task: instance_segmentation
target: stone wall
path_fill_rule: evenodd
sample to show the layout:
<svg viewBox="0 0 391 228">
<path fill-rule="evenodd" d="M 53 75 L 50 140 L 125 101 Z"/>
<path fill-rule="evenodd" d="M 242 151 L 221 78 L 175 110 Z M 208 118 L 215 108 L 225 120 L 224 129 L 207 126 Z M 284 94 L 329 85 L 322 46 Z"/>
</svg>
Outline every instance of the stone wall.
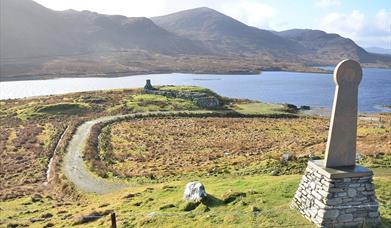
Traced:
<svg viewBox="0 0 391 228">
<path fill-rule="evenodd" d="M 153 89 L 155 90 L 145 89 L 144 88 L 144 92 L 148 94 L 153 94 L 160 95 L 172 98 L 179 98 L 184 99 L 191 100 L 196 104 L 201 107 L 206 108 L 215 108 L 221 105 L 217 98 L 213 96 L 209 96 L 208 94 L 197 92 L 190 92 L 163 90 Z"/>
<path fill-rule="evenodd" d="M 301 181 L 300 185 L 293 199 L 292 206 L 300 211 L 305 217 L 321 227 L 354 227 L 362 225 L 375 226 L 380 223 L 380 218 L 378 210 L 378 206 L 375 195 L 374 186 L 372 182 L 372 173 L 359 176 L 359 175 L 348 177 L 334 177 L 327 175 L 310 162 Z"/>
</svg>

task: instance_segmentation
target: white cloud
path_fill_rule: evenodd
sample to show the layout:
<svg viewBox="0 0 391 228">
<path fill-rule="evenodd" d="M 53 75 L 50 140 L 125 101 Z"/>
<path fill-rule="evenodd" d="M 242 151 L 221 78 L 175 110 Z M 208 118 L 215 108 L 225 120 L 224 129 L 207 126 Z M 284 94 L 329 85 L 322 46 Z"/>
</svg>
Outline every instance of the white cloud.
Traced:
<svg viewBox="0 0 391 228">
<path fill-rule="evenodd" d="M 384 9 L 380 9 L 376 14 L 372 16 L 368 16 L 357 10 L 354 10 L 350 13 L 345 14 L 339 13 L 330 13 L 321 19 L 319 28 L 327 32 L 332 33 L 336 33 L 344 37 L 347 37 L 352 39 L 358 43 L 363 46 L 376 46 L 391 47 L 391 12 L 388 12 Z"/>
<path fill-rule="evenodd" d="M 365 15 L 357 10 L 353 10 L 350 14 L 334 13 L 327 14 L 324 18 L 321 19 L 320 25 L 320 29 L 324 30 L 328 32 L 337 33 L 344 36 L 351 38 L 355 38 L 361 31 L 364 27 L 365 23 Z"/>
<path fill-rule="evenodd" d="M 222 13 L 224 13 L 248 25 L 257 27 L 262 28 L 270 28 L 269 24 L 272 18 L 277 14 L 277 10 L 269 5 L 249 0 L 240 0 L 242 1 L 229 2 L 224 4 L 221 8 Z"/>
<path fill-rule="evenodd" d="M 337 7 L 341 5 L 341 2 L 338 0 L 316 0 L 315 5 L 318 7 L 324 8 Z"/>
<path fill-rule="evenodd" d="M 388 11 L 388 12 L 384 9 L 382 9 L 378 11 L 378 12 L 375 16 L 374 24 L 376 28 L 377 29 L 381 31 L 391 33 L 391 11 Z"/>
</svg>

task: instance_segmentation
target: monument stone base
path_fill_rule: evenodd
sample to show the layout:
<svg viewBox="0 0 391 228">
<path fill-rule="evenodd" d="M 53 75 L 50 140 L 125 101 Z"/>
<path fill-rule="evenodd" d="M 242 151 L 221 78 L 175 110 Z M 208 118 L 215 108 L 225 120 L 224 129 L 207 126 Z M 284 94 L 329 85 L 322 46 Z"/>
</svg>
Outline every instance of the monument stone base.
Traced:
<svg viewBox="0 0 391 228">
<path fill-rule="evenodd" d="M 378 226 L 380 223 L 380 216 L 378 210 L 378 205 L 375 194 L 375 189 L 372 181 L 373 171 L 358 165 L 350 167 L 336 168 L 325 168 L 324 164 L 324 160 L 316 160 L 314 161 L 309 161 L 307 168 L 292 202 L 292 207 L 297 209 L 301 213 L 308 219 L 320 227 L 353 227 L 360 226 L 367 227 Z"/>
</svg>

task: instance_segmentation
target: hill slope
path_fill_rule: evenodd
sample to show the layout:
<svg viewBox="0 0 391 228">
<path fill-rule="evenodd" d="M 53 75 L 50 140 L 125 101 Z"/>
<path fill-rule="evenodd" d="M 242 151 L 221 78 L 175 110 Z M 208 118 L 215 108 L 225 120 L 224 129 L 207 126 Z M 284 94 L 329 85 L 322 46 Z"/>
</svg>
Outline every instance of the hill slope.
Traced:
<svg viewBox="0 0 391 228">
<path fill-rule="evenodd" d="M 297 29 L 280 32 L 264 30 L 249 26 L 219 12 L 205 7 L 188 10 L 149 19 L 144 17 L 132 18 L 116 15 L 105 15 L 87 11 L 53 11 L 38 4 L 31 0 L 0 0 L 0 75 L 2 80 L 6 79 L 43 76 L 48 77 L 90 75 L 123 75 L 170 72 L 207 73 L 256 73 L 262 70 L 318 71 L 307 66 L 316 65 L 334 65 L 343 59 L 349 58 L 377 66 L 391 66 L 391 57 L 367 52 L 352 41 L 335 34 L 328 34 L 322 31 Z"/>
<path fill-rule="evenodd" d="M 276 35 L 269 31 L 260 29 L 246 25 L 232 18 L 212 9 L 204 7 L 179 12 L 163 16 L 151 18 L 156 24 L 167 30 L 188 38 L 194 40 L 201 42 L 216 53 L 225 54 L 247 54 L 270 53 L 281 58 L 292 57 L 294 53 L 301 53 L 306 50 L 300 44 Z"/>
<path fill-rule="evenodd" d="M 155 23 L 167 30 L 196 41 L 200 42 L 212 50 L 216 53 L 227 55 L 227 54 L 257 56 L 269 55 L 271 59 L 275 59 L 295 63 L 301 63 L 309 65 L 323 65 L 335 64 L 344 59 L 348 58 L 357 60 L 363 63 L 391 63 L 391 59 L 381 55 L 369 53 L 355 43 L 350 39 L 342 37 L 337 34 L 329 34 L 320 30 L 294 29 L 280 32 L 276 32 L 260 29 L 246 25 L 232 18 L 212 9 L 202 7 L 183 11 L 163 16 L 151 18 Z"/>
<path fill-rule="evenodd" d="M 391 48 L 387 48 L 373 47 L 366 47 L 365 49 L 367 52 L 379 54 L 391 55 Z"/>
<path fill-rule="evenodd" d="M 45 56 L 71 55 L 91 52 L 114 51 L 128 49 L 141 49 L 158 53 L 177 54 L 196 54 L 207 53 L 207 51 L 196 45 L 192 42 L 169 32 L 157 26 L 149 18 L 128 18 L 124 16 L 119 16 L 103 15 L 86 11 L 79 12 L 71 10 L 60 12 L 48 9 L 30 0 L 1 0 L 1 41 L 0 45 L 1 53 L 1 58 L 15 58 Z"/>
<path fill-rule="evenodd" d="M 308 61 L 314 61 L 314 63 L 318 63 L 335 64 L 335 63 L 348 58 L 357 60 L 363 63 L 373 63 L 385 61 L 391 61 L 391 59 L 377 54 L 369 53 L 359 46 L 353 41 L 350 39 L 339 36 L 341 35 L 327 33 L 323 31 L 318 30 L 302 29 L 293 29 L 274 33 L 280 36 L 291 40 L 299 43 L 303 46 L 311 53 L 308 57 Z"/>
</svg>

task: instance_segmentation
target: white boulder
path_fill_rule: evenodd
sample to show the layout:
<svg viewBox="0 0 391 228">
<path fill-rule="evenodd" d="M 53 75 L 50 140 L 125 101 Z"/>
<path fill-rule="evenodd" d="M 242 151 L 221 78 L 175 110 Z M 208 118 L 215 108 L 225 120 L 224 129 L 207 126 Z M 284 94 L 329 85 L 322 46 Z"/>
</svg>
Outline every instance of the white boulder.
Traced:
<svg viewBox="0 0 391 228">
<path fill-rule="evenodd" d="M 198 182 L 191 182 L 186 185 L 184 193 L 184 200 L 189 201 L 198 202 L 202 200 L 203 198 L 207 196 L 204 185 L 202 183 Z"/>
</svg>

